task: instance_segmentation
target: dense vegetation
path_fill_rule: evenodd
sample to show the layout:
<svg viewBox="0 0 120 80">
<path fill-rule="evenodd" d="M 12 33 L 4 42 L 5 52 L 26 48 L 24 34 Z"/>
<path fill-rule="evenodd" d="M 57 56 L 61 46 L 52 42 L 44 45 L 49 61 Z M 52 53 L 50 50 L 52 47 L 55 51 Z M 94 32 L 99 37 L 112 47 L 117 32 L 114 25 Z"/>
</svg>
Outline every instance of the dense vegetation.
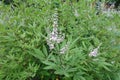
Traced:
<svg viewBox="0 0 120 80">
<path fill-rule="evenodd" d="M 120 80 L 120 14 L 115 13 L 111 13 L 111 16 L 102 13 L 102 10 L 99 15 L 96 15 L 96 8 L 92 7 L 91 5 L 94 0 L 79 0 L 78 2 L 69 0 L 66 0 L 66 2 L 59 0 L 29 0 L 23 1 L 19 0 L 15 0 L 14 5 L 10 4 L 11 5 L 5 5 L 4 3 L 0 3 L 0 80 Z"/>
</svg>

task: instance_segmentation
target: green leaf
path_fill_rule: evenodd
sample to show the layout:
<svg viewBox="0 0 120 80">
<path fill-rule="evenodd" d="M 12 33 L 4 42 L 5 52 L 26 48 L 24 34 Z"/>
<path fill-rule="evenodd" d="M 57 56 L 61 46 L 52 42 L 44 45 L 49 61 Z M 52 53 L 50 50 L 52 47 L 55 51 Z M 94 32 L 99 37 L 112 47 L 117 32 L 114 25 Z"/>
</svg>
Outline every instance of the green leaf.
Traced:
<svg viewBox="0 0 120 80">
<path fill-rule="evenodd" d="M 70 43 L 70 47 L 68 48 L 72 48 L 79 39 L 81 37 L 77 37 L 74 41 L 71 36 L 70 39 L 68 43 L 69 45 Z"/>
<path fill-rule="evenodd" d="M 35 49 L 34 47 L 33 52 L 28 51 L 30 52 L 28 53 L 30 54 L 36 58 L 40 60 L 45 60 L 45 57 L 41 50 L 37 49 Z"/>
<path fill-rule="evenodd" d="M 58 66 L 53 62 L 47 61 L 43 61 L 43 63 L 47 66 L 45 67 L 43 68 L 45 69 L 54 69 L 55 70 Z"/>
<path fill-rule="evenodd" d="M 87 80 L 82 76 L 83 72 L 78 72 L 74 75 L 73 80 Z"/>
<path fill-rule="evenodd" d="M 44 52 L 45 56 L 48 56 L 48 53 L 46 48 L 44 44 L 43 46 L 43 54 Z"/>
<path fill-rule="evenodd" d="M 55 72 L 55 74 L 64 75 L 67 77 L 71 77 L 70 76 L 68 72 L 66 72 L 66 69 L 65 71 L 62 67 L 61 69 L 57 69 Z"/>
</svg>

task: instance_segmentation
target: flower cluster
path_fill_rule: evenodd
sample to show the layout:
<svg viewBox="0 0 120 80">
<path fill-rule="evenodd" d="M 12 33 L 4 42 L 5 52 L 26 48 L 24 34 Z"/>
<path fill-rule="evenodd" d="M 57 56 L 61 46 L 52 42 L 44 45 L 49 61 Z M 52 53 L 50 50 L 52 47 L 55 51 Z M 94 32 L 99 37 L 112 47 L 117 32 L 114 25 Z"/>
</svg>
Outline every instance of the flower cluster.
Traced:
<svg viewBox="0 0 120 80">
<path fill-rule="evenodd" d="M 58 27 L 58 11 L 56 7 L 55 10 L 55 11 L 53 15 L 53 27 Z"/>
<path fill-rule="evenodd" d="M 54 47 L 55 43 L 59 43 L 63 41 L 65 37 L 64 33 L 63 35 L 62 32 L 58 32 L 58 29 L 55 27 L 54 26 L 52 32 L 49 31 L 48 33 L 47 42 L 48 47 L 49 45 L 50 50 L 54 49 Z"/>
<path fill-rule="evenodd" d="M 68 49 L 68 44 L 67 44 L 62 48 L 60 50 L 60 54 L 64 54 Z"/>
<path fill-rule="evenodd" d="M 98 53 L 98 50 L 101 44 L 97 47 L 98 48 L 92 49 L 94 50 L 90 52 L 89 55 L 90 57 L 94 56 L 92 57 L 97 57 Z"/>
<path fill-rule="evenodd" d="M 98 48 L 96 48 L 88 54 L 90 55 L 88 56 L 93 57 L 91 56 L 95 57 L 99 54 L 97 54 L 98 52 Z"/>
<path fill-rule="evenodd" d="M 53 16 L 53 26 L 52 33 L 48 28 L 47 33 L 48 33 L 47 40 L 47 45 L 49 46 L 50 50 L 54 49 L 55 43 L 59 43 L 63 41 L 65 36 L 64 33 L 63 35 L 61 31 L 58 31 L 58 13 L 56 8 L 55 11 L 55 12 Z"/>
<path fill-rule="evenodd" d="M 79 17 L 79 14 L 77 10 L 75 8 L 74 15 L 77 17 Z"/>
</svg>

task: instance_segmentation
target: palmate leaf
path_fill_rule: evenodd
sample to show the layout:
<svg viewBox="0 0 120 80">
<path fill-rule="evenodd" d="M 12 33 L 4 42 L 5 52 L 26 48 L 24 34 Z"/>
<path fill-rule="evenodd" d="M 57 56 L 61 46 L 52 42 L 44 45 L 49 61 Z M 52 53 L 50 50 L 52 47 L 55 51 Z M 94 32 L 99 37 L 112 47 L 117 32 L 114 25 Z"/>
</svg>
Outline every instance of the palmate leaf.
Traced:
<svg viewBox="0 0 120 80">
<path fill-rule="evenodd" d="M 84 72 L 80 71 L 75 74 L 74 75 L 73 80 L 87 80 L 81 75 L 86 74 Z"/>
<path fill-rule="evenodd" d="M 75 80 L 86 80 L 83 76 L 77 75 L 72 79 Z"/>
<path fill-rule="evenodd" d="M 72 36 L 70 36 L 69 40 L 70 42 L 69 43 L 71 43 L 69 48 L 72 48 L 75 44 L 80 39 L 80 37 L 77 37 L 75 40 L 72 39 Z M 71 42 L 72 42 L 72 43 Z"/>
<path fill-rule="evenodd" d="M 101 62 L 99 65 L 99 66 L 104 68 L 105 70 L 110 71 L 111 71 L 110 68 L 111 67 L 113 66 L 109 63 L 105 62 Z"/>
<path fill-rule="evenodd" d="M 108 71 L 112 71 L 106 66 L 103 66 L 104 69 Z"/>
<path fill-rule="evenodd" d="M 57 70 L 56 69 L 55 74 L 64 75 L 67 77 L 70 77 L 70 74 L 63 69 L 64 70 L 58 69 L 60 70 Z"/>
<path fill-rule="evenodd" d="M 112 64 L 105 61 L 104 58 L 101 58 L 101 60 L 98 60 L 95 62 L 96 61 L 92 62 L 96 65 L 98 65 L 98 67 L 105 70 L 106 71 L 111 72 L 112 70 L 110 69 L 114 66 Z"/>
<path fill-rule="evenodd" d="M 45 60 L 45 56 L 42 52 L 41 50 L 34 48 L 32 52 L 29 51 L 29 55 L 30 54 L 36 58 L 37 59 L 41 60 Z"/>
<path fill-rule="evenodd" d="M 63 75 L 67 77 L 70 77 L 72 73 L 76 72 L 77 70 L 77 68 L 72 68 L 69 66 L 63 66 L 65 67 L 59 66 L 62 68 L 58 68 L 55 72 L 55 74 Z"/>
<path fill-rule="evenodd" d="M 58 68 L 57 64 L 56 64 L 53 62 L 47 61 L 43 61 L 43 63 L 47 66 L 43 68 L 49 70 L 50 69 L 54 69 L 54 70 Z"/>
</svg>

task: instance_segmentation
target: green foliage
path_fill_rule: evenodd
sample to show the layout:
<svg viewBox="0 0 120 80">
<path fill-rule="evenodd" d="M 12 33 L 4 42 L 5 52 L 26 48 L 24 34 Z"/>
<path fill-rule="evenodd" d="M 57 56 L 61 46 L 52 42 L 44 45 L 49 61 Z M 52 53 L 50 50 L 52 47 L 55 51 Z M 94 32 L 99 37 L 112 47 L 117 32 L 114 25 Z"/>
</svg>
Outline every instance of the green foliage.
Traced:
<svg viewBox="0 0 120 80">
<path fill-rule="evenodd" d="M 15 0 L 16 6 L 12 5 L 5 5 L 2 3 L 0 3 L 0 80 L 35 80 L 33 79 L 40 80 L 120 80 L 120 53 L 119 55 L 120 49 L 120 22 L 119 24 L 120 14 L 112 14 L 112 17 L 107 17 L 106 14 L 102 14 L 96 15 L 96 10 L 89 5 L 95 0 L 81 0 L 78 2 L 70 0 L 66 0 L 64 3 L 62 0 L 24 0 L 26 1 Z M 47 38 L 48 32 L 46 32 L 48 27 L 52 30 L 53 26 L 53 15 L 55 11 L 56 7 L 58 11 L 58 29 L 63 33 L 65 33 L 65 40 L 58 44 L 56 42 L 54 50 L 50 50 L 46 40 Z M 95 58 L 94 56 L 90 57 L 89 54 L 92 50 L 98 47 L 99 45 L 98 54 Z M 66 44 L 68 45 L 66 51 L 62 55 L 59 50 L 64 47 Z"/>
</svg>

